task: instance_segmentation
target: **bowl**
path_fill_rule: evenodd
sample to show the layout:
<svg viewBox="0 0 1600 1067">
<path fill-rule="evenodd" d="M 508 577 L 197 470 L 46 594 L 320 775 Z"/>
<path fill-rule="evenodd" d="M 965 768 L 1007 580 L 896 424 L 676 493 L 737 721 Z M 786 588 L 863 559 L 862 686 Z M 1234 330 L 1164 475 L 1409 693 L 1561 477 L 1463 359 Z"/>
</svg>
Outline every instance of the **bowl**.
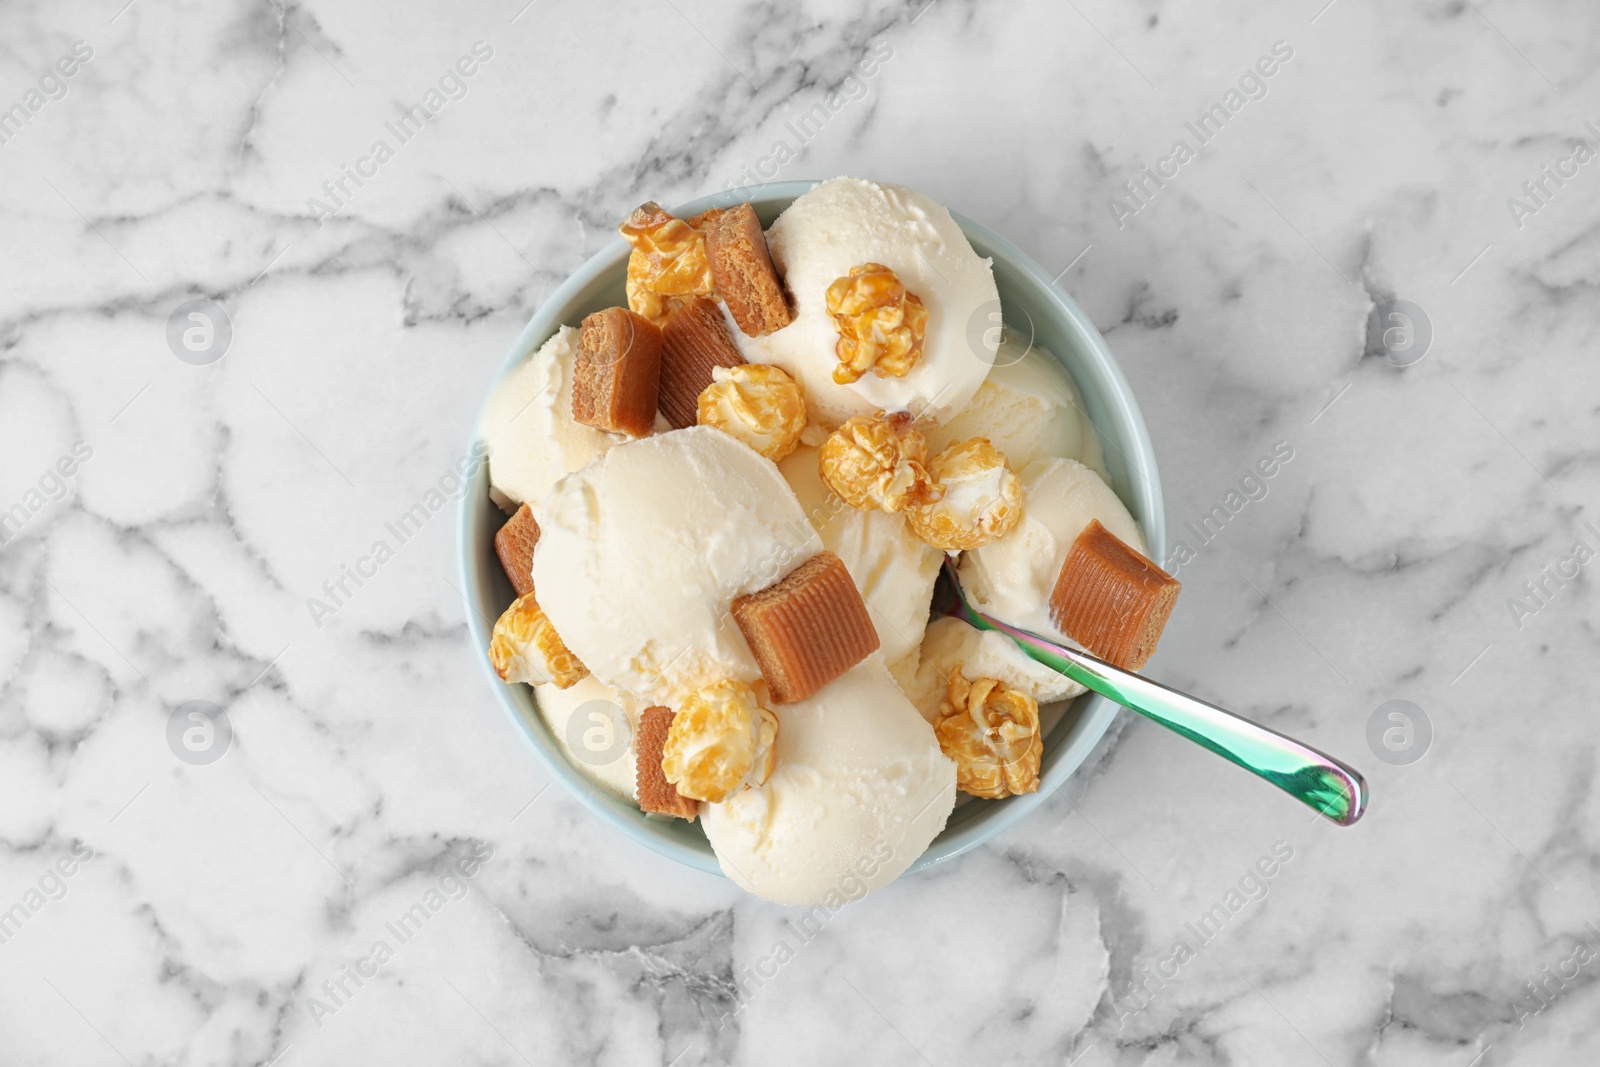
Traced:
<svg viewBox="0 0 1600 1067">
<path fill-rule="evenodd" d="M 1134 395 L 1102 338 L 1082 311 L 1035 261 L 986 226 L 952 213 L 978 254 L 991 258 L 1007 329 L 1031 337 L 1060 361 L 1081 390 L 1086 415 L 1098 432 L 1112 486 L 1141 528 L 1153 559 L 1165 558 L 1163 504 L 1155 456 Z M 720 875 L 719 865 L 697 822 L 650 817 L 591 782 L 568 763 L 535 706 L 532 687 L 501 683 L 485 655 L 494 622 L 515 597 L 493 551 L 492 539 L 506 516 L 489 498 L 487 464 L 478 464 L 462 499 L 459 532 L 461 570 L 472 646 L 495 698 L 554 776 L 594 814 L 640 844 L 697 869 Z M 1044 802 L 1082 763 L 1121 709 L 1109 699 L 1090 693 L 1077 698 L 1045 739 L 1039 789 L 1035 793 L 961 805 L 908 874 L 954 857 L 1005 830 Z M 577 326 L 584 316 L 609 306 L 625 305 L 624 280 L 629 247 L 619 236 L 591 258 L 547 299 L 523 330 L 505 360 L 500 378 L 526 359 L 563 324 Z M 680 218 L 750 200 L 765 226 L 816 181 L 784 181 L 765 184 L 700 198 L 673 210 Z"/>
</svg>

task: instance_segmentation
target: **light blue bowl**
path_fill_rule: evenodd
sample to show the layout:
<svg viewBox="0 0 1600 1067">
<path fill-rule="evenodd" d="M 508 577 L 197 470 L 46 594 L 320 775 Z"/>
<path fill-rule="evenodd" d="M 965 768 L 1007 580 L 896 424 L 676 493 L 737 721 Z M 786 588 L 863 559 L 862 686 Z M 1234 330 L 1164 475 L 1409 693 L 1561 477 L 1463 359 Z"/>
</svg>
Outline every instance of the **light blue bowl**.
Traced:
<svg viewBox="0 0 1600 1067">
<path fill-rule="evenodd" d="M 1113 487 L 1140 525 L 1153 559 L 1165 558 L 1163 502 L 1154 452 L 1133 393 L 1100 335 L 1081 310 L 1030 257 L 984 226 L 957 214 L 955 218 L 980 256 L 992 257 L 1007 328 L 1028 335 L 1058 358 L 1081 389 L 1086 414 L 1099 433 Z M 461 504 L 460 555 L 471 643 L 496 700 L 513 719 L 551 772 L 593 812 L 634 840 L 696 869 L 720 874 L 720 868 L 697 822 L 648 816 L 589 781 L 568 763 L 535 706 L 531 686 L 503 684 L 495 675 L 486 654 L 494 622 L 515 597 L 494 553 L 492 540 L 505 516 L 489 499 L 487 465 L 480 465 Z M 1046 800 L 1083 762 L 1120 709 L 1104 697 L 1087 694 L 1077 699 L 1045 740 L 1039 791 L 1032 794 L 966 804 L 952 813 L 948 825 L 911 869 L 915 871 L 958 855 L 1006 829 Z M 563 324 L 577 326 L 583 317 L 606 307 L 625 304 L 624 279 L 629 246 L 619 236 L 582 266 L 536 312 L 506 357 L 501 377 L 526 359 Z M 749 199 L 766 225 L 816 182 L 788 180 L 701 198 L 675 209 L 680 218 Z"/>
</svg>

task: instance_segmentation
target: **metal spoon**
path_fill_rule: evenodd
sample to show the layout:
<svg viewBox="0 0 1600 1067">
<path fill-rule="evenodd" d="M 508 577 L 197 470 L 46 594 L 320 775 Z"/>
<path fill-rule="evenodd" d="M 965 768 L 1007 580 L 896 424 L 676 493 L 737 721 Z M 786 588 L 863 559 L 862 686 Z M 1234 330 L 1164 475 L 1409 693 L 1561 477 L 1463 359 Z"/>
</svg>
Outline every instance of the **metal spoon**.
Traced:
<svg viewBox="0 0 1600 1067">
<path fill-rule="evenodd" d="M 1083 651 L 1023 631 L 976 611 L 966 600 L 953 564 L 947 560 L 935 590 L 932 617 L 954 616 L 981 630 L 993 630 L 1011 638 L 1030 658 L 1205 747 L 1262 778 L 1344 827 L 1355 823 L 1363 814 L 1370 795 L 1363 777 L 1349 765 L 1260 724 L 1126 670 L 1120 669 Z"/>
</svg>

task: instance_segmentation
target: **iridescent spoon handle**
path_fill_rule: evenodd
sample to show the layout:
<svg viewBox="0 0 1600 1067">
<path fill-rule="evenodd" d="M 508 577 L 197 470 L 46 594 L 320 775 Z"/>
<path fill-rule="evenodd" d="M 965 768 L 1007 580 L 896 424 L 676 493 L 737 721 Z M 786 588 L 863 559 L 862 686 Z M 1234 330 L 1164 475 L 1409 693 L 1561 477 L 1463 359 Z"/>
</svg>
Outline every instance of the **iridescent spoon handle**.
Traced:
<svg viewBox="0 0 1600 1067">
<path fill-rule="evenodd" d="M 1203 746 L 1283 790 L 1341 826 L 1350 826 L 1363 815 L 1369 796 L 1364 778 L 1347 764 L 1273 730 L 1194 697 L 1112 665 L 1078 649 L 1057 644 L 976 611 L 968 603 L 953 569 L 947 562 L 940 586 L 949 586 L 942 605 L 936 596 L 936 607 L 982 630 L 995 630 L 1011 638 L 1032 659 Z"/>
</svg>

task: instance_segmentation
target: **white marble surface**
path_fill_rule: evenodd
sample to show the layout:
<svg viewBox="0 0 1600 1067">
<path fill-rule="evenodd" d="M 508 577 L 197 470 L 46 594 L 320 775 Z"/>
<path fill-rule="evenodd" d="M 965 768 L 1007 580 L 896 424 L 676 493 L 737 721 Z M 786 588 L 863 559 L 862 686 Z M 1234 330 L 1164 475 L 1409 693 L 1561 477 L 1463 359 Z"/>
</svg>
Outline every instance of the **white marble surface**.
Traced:
<svg viewBox="0 0 1600 1067">
<path fill-rule="evenodd" d="M 1587 1065 L 1600 1053 L 1600 905 L 1592 666 L 1600 636 L 1588 569 L 1515 613 L 1508 602 L 1595 534 L 1600 166 L 1589 162 L 1518 221 L 1506 201 L 1593 132 L 1598 9 L 1579 0 L 1280 4 L 843 2 L 480 0 L 446 3 L 24 2 L 0 9 L 0 107 L 19 101 L 81 40 L 93 52 L 0 150 L 0 505 L 27 520 L 0 552 L 0 908 L 24 907 L 0 950 L 0 1062 L 7 1064 L 658 1064 L 917 1063 Z M 1351 831 L 1323 825 L 1249 776 L 1143 722 L 1126 723 L 1091 773 L 993 844 L 845 910 L 801 946 L 784 912 L 623 841 L 555 787 L 490 699 L 465 637 L 450 513 L 433 516 L 318 628 L 306 607 L 451 468 L 502 354 L 533 309 L 640 199 L 682 200 L 735 183 L 782 142 L 794 153 L 778 177 L 857 174 L 912 184 L 1010 236 L 1064 279 L 1119 356 L 1152 425 L 1175 534 L 1214 506 L 1281 440 L 1294 459 L 1181 570 L 1186 592 L 1155 666 L 1160 675 L 1352 759 L 1373 782 L 1372 814 Z M 1281 40 L 1294 52 L 1201 154 L 1119 226 L 1108 201 Z M 1141 999 L 1128 990 L 1275 848 L 1293 855 L 1162 988 Z M 1362 354 L 1368 312 L 1396 294 L 1425 308 L 1436 336 L 1427 358 L 1402 370 Z M 234 336 L 221 362 L 195 367 L 173 357 L 163 331 L 175 306 L 201 294 L 227 306 Z M 168 713 L 188 699 L 225 706 L 236 736 L 220 762 L 191 767 L 167 748 Z M 1367 750 L 1367 718 L 1391 698 L 1424 707 L 1436 738 L 1420 763 L 1390 767 Z M 385 127 L 482 40 L 493 52 L 425 130 L 402 144 Z M 311 199 L 382 137 L 394 152 L 319 225 Z M 440 907 L 404 945 L 385 926 L 433 892 Z M 840 107 L 801 144 L 788 125 L 837 88 Z M 80 441 L 93 453 L 62 484 L 48 473 Z M 870 79 L 842 81 L 875 48 L 886 54 Z"/>
</svg>

